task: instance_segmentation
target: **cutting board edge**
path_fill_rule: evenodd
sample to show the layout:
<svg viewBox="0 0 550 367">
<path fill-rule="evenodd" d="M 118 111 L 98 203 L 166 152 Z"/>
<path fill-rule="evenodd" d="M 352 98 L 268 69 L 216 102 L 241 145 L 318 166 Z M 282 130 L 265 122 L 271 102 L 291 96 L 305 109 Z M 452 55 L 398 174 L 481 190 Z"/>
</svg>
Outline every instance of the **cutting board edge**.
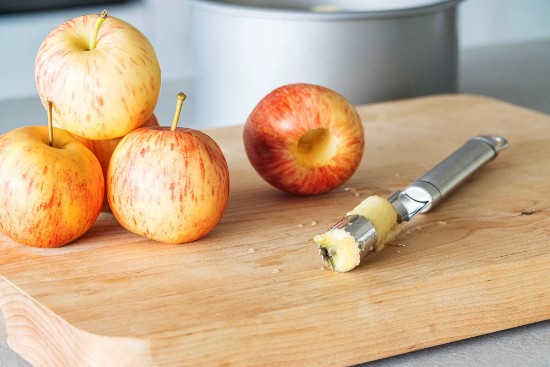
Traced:
<svg viewBox="0 0 550 367">
<path fill-rule="evenodd" d="M 55 361 L 60 365 L 96 365 L 100 361 L 102 366 L 159 366 L 179 362 L 186 357 L 174 351 L 174 345 L 184 349 L 184 337 L 178 338 L 173 335 L 152 335 L 148 338 L 139 338 L 131 336 L 109 336 L 101 335 L 79 328 L 35 300 L 18 287 L 0 275 L 0 308 L 6 321 L 7 336 L 10 347 L 25 359 L 34 365 L 43 365 Z M 351 353 L 350 357 L 329 361 L 325 355 L 320 359 L 310 356 L 305 359 L 321 364 L 329 362 L 333 365 L 341 363 L 363 363 L 466 339 L 550 319 L 550 300 L 548 304 L 548 312 L 535 312 L 525 315 L 525 311 L 531 308 L 530 299 L 519 297 L 513 292 L 514 298 L 500 291 L 495 294 L 489 292 L 489 296 L 499 296 L 499 305 L 504 300 L 509 299 L 504 311 L 500 307 L 489 313 L 490 322 L 484 323 L 476 329 L 473 321 L 466 325 L 455 326 L 454 332 L 440 333 L 447 316 L 440 316 L 429 326 L 427 321 L 425 328 L 418 334 L 429 333 L 430 327 L 435 330 L 431 337 L 421 340 L 414 339 L 411 327 L 402 331 L 408 337 L 392 345 L 384 341 L 382 349 L 370 348 L 368 353 Z M 503 263 L 491 265 L 490 276 L 468 271 L 454 274 L 452 278 L 439 276 L 429 280 L 424 286 L 442 287 L 444 285 L 439 278 L 454 279 L 451 289 L 443 288 L 443 296 L 453 299 L 448 293 L 469 293 L 463 290 L 473 285 L 482 284 L 489 288 L 487 281 L 492 279 L 503 284 L 496 290 L 502 290 L 509 279 L 499 275 L 508 273 L 513 274 L 515 280 L 526 286 L 532 278 L 531 271 L 537 263 L 546 262 L 548 256 L 541 255 L 515 263 Z M 234 359 L 236 364 L 249 365 L 260 360 L 258 356 L 242 356 L 222 353 L 218 356 L 211 355 L 212 363 Z M 425 296 L 419 298 L 419 306 L 450 308 L 450 301 L 440 304 L 436 301 L 429 301 Z M 540 287 L 550 283 L 550 272 L 534 284 Z M 282 366 L 289 361 L 272 359 L 264 362 Z M 414 298 L 411 284 L 406 294 L 405 300 Z M 513 317 L 508 317 L 510 309 L 517 309 L 520 313 Z M 162 339 L 171 340 L 168 346 L 163 345 Z M 161 360 L 157 360 L 159 355 L 170 355 Z M 510 271 L 514 269 L 523 269 L 521 273 Z M 385 308 L 396 306 L 386 303 Z M 300 364 L 297 358 L 294 362 Z M 490 288 L 495 289 L 493 283 Z"/>
<path fill-rule="evenodd" d="M 38 302 L 16 285 L 0 274 L 0 310 L 5 321 L 7 342 L 9 347 L 32 365 L 81 365 L 122 366 L 135 366 L 151 360 L 150 341 L 132 337 L 105 336 L 94 334 L 78 328 Z"/>
<path fill-rule="evenodd" d="M 458 293 L 471 287 L 479 287 L 479 298 L 486 297 L 492 300 L 486 305 L 468 305 L 471 307 L 484 310 L 483 319 L 470 321 L 467 325 L 459 322 L 460 317 L 449 318 L 445 316 L 437 318 L 435 323 L 427 324 L 419 334 L 432 332 L 437 333 L 439 328 L 444 324 L 457 331 L 453 332 L 445 331 L 442 336 L 421 341 L 407 340 L 400 346 L 395 345 L 379 353 L 371 353 L 365 358 L 347 361 L 351 364 L 370 362 L 403 354 L 495 333 L 543 321 L 550 320 L 550 299 L 543 296 L 550 291 L 550 272 L 542 273 L 537 272 L 538 267 L 549 263 L 550 255 L 543 254 L 519 261 L 494 264 L 487 268 L 487 272 L 470 272 L 458 273 L 451 277 L 442 277 L 449 287 L 442 292 L 452 291 Z M 530 286 L 538 289 L 539 299 L 532 291 L 521 293 Z M 437 278 L 431 282 L 427 282 L 424 286 L 443 284 Z M 405 335 L 413 331 L 409 329 L 400 329 L 399 333 Z M 515 291 L 507 293 L 507 286 L 512 283 Z M 435 300 L 431 305 L 429 299 L 424 305 L 433 306 L 438 304 Z M 448 309 L 452 306 L 450 301 L 442 304 Z M 472 282 L 464 282 L 464 279 L 472 279 Z M 532 273 L 536 273 L 539 277 L 534 277 Z M 464 294 L 472 294 L 466 290 Z M 458 301 L 460 297 L 452 297 Z M 516 269 L 522 269 L 521 273 Z M 440 295 L 449 296 L 445 293 Z"/>
</svg>

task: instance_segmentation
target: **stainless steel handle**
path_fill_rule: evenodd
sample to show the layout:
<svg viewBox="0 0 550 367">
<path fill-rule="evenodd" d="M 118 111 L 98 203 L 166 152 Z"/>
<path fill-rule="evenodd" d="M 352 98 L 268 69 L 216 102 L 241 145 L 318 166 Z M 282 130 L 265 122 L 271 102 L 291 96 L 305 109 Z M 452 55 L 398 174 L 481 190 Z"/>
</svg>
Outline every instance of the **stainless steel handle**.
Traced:
<svg viewBox="0 0 550 367">
<path fill-rule="evenodd" d="M 484 135 L 475 137 L 467 141 L 464 145 L 441 162 L 431 170 L 413 182 L 404 190 L 393 193 L 389 199 L 400 215 L 402 220 L 408 221 L 417 214 L 427 212 L 433 208 L 450 193 L 482 167 L 497 156 L 497 154 L 508 146 L 507 140 L 499 136 Z"/>
</svg>

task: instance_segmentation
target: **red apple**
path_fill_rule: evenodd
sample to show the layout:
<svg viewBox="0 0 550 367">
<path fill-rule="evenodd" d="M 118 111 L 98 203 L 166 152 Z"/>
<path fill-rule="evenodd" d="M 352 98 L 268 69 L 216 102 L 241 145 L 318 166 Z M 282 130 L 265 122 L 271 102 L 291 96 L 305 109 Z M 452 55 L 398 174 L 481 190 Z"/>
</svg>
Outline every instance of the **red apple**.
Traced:
<svg viewBox="0 0 550 367">
<path fill-rule="evenodd" d="M 75 137 L 79 140 L 91 150 L 98 159 L 103 171 L 106 183 L 107 171 L 108 167 L 112 154 L 114 150 L 118 144 L 122 139 L 122 137 L 118 138 L 109 139 L 101 140 L 93 140 L 79 137 L 75 135 Z M 141 127 L 159 126 L 158 120 L 153 112 L 151 116 Z M 109 211 L 110 209 L 108 202 L 107 195 L 105 197 L 102 209 L 104 211 Z"/>
<path fill-rule="evenodd" d="M 63 130 L 51 127 L 39 126 L 30 126 L 16 129 L 0 136 L 0 231 L 17 242 L 34 247 L 57 247 L 62 246 L 78 238 L 94 224 L 100 212 L 104 195 L 104 180 L 100 164 L 92 152 L 88 149 L 71 134 Z"/>
<path fill-rule="evenodd" d="M 90 139 L 99 140 L 120 137 L 143 124 L 153 113 L 159 95 L 161 82 L 161 71 L 154 49 L 145 36 L 133 26 L 119 19 L 109 16 L 104 11 L 101 15 L 93 14 L 74 18 L 58 26 L 44 39 L 37 53 L 35 63 L 35 77 L 39 95 L 44 105 L 47 99 L 55 101 L 53 118 L 60 127 L 76 135 Z"/>
<path fill-rule="evenodd" d="M 206 134 L 196 130 L 176 127 L 184 96 L 182 92 L 178 96 L 178 105 L 172 127 L 149 127 L 139 128 L 127 134 L 116 147 L 111 158 L 107 174 L 107 195 L 112 212 L 122 226 L 132 232 L 157 241 L 176 244 L 188 242 L 201 238 L 211 232 L 221 219 L 227 204 L 229 192 L 229 174 L 225 157 L 216 142 Z"/>
<path fill-rule="evenodd" d="M 275 187 L 292 194 L 309 195 L 324 193 L 334 189 L 346 182 L 355 172 L 362 158 L 364 147 L 364 133 L 360 117 L 352 104 L 337 92 L 321 86 L 309 84 L 289 84 L 276 89 L 263 98 L 252 111 L 244 127 L 243 136 L 246 153 L 252 165 L 262 178 Z"/>
</svg>

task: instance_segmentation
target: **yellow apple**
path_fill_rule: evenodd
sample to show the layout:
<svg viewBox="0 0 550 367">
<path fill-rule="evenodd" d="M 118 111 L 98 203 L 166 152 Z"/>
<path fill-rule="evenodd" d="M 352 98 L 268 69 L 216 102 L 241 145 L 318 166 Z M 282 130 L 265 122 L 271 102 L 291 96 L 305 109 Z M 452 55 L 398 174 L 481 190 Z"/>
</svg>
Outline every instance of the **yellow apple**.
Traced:
<svg viewBox="0 0 550 367">
<path fill-rule="evenodd" d="M 227 164 L 222 151 L 215 141 L 205 133 L 191 129 L 176 127 L 184 96 L 181 92 L 178 96 L 179 101 L 172 127 L 147 127 L 139 128 L 127 134 L 116 147 L 112 155 L 107 174 L 107 195 L 112 212 L 122 226 L 132 232 L 160 242 L 179 244 L 199 239 L 212 231 L 222 217 L 228 201 L 229 189 L 229 174 Z"/>
<path fill-rule="evenodd" d="M 71 242 L 86 232 L 95 222 L 100 212 L 104 195 L 104 180 L 100 164 L 92 152 L 68 132 L 57 128 L 53 129 L 54 142 L 49 146 L 48 130 L 47 126 L 30 126 L 16 129 L 0 136 L 0 231 L 18 243 L 35 247 L 59 247 Z"/>
<path fill-rule="evenodd" d="M 100 140 L 120 137 L 140 126 L 152 115 L 159 96 L 161 81 L 161 70 L 155 52 L 151 44 L 139 30 L 122 20 L 109 16 L 105 12 L 100 15 L 94 14 L 81 16 L 70 20 L 58 26 L 44 39 L 37 52 L 35 63 L 35 78 L 39 95 L 44 105 L 48 99 L 54 101 L 53 118 L 60 127 L 76 135 L 89 139 Z"/>
</svg>

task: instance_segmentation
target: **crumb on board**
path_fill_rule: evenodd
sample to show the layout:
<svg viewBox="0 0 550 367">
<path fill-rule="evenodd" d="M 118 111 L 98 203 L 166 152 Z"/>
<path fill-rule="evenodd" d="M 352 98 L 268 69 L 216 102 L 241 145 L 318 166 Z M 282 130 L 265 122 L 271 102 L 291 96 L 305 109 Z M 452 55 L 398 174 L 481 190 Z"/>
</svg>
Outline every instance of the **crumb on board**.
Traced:
<svg viewBox="0 0 550 367">
<path fill-rule="evenodd" d="M 317 222 L 316 221 L 312 221 L 311 224 L 313 226 L 317 224 Z"/>
<path fill-rule="evenodd" d="M 271 271 L 275 274 L 275 273 L 279 273 L 281 271 L 279 269 L 275 268 Z"/>
<path fill-rule="evenodd" d="M 300 228 L 304 227 L 304 225 L 300 223 L 300 224 L 297 225 L 298 228 Z"/>
<path fill-rule="evenodd" d="M 441 221 L 443 220 L 437 222 L 439 223 L 437 224 L 441 225 L 445 225 L 449 224 L 445 221 Z"/>
<path fill-rule="evenodd" d="M 357 189 L 352 187 L 346 187 L 342 190 L 347 191 L 353 193 L 356 197 L 360 196 L 360 195 Z"/>
<path fill-rule="evenodd" d="M 252 248 L 251 247 L 248 251 L 248 253 L 253 253 L 256 251 Z"/>
<path fill-rule="evenodd" d="M 399 247 L 404 247 L 407 245 L 400 243 L 389 243 L 385 245 L 388 245 L 386 246 Z"/>
</svg>

